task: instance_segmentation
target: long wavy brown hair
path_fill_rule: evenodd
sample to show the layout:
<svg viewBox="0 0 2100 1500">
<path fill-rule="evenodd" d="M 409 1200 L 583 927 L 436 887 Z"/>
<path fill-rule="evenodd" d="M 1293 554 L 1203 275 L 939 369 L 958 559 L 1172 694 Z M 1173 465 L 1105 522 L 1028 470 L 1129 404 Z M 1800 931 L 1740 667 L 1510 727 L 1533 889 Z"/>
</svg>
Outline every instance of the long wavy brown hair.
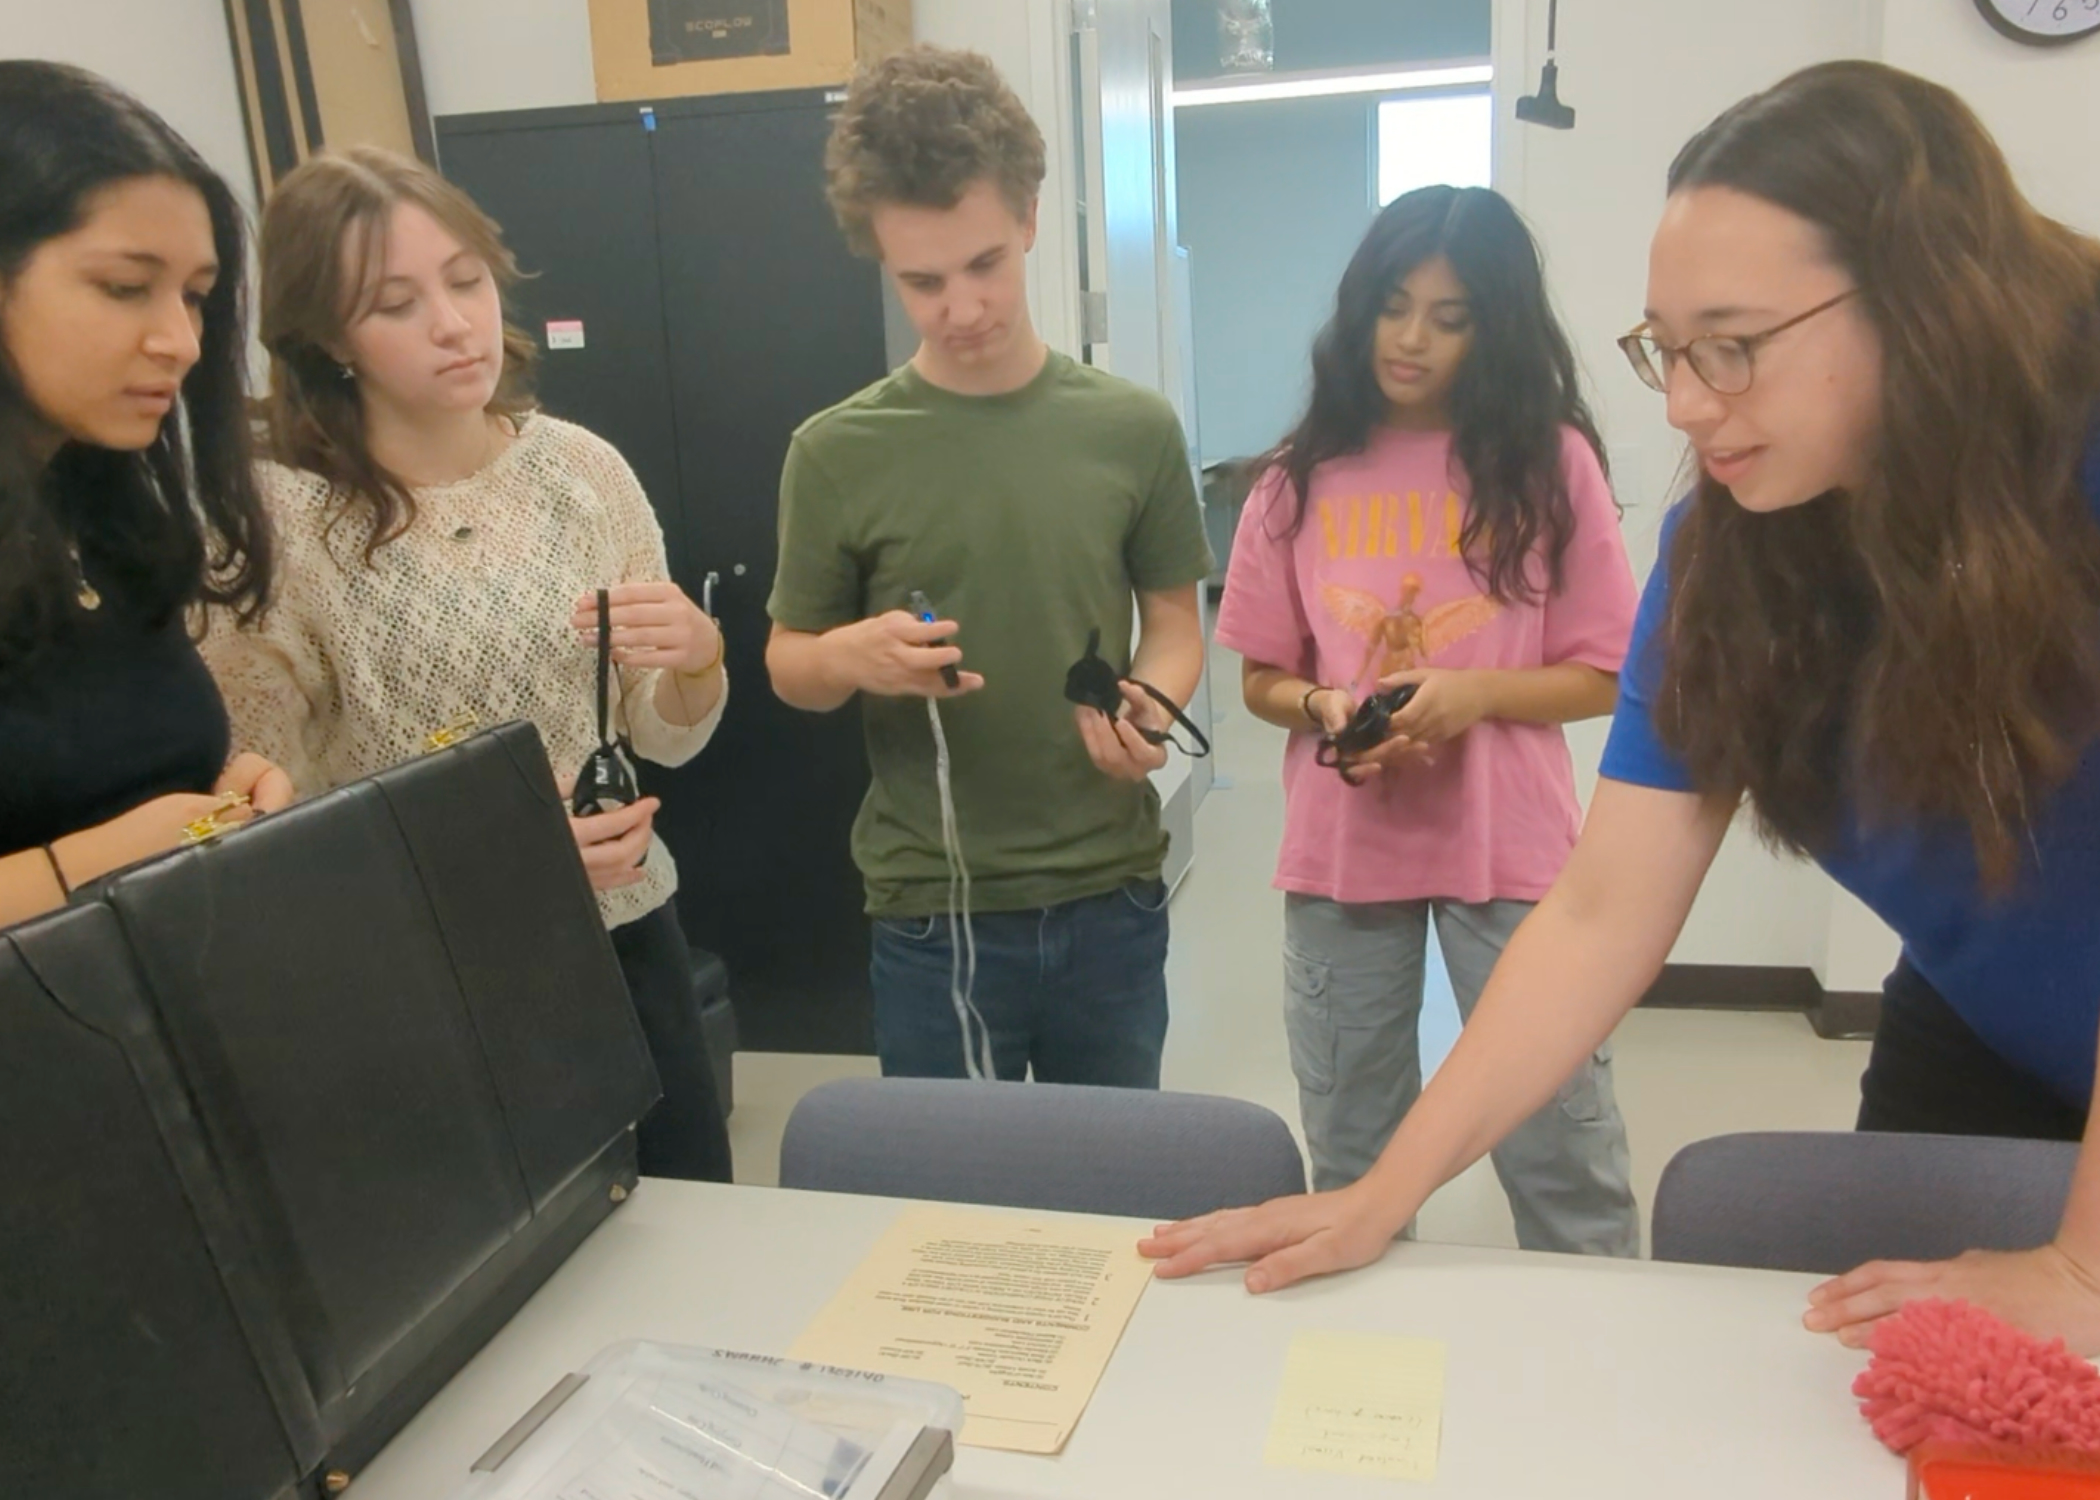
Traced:
<svg viewBox="0 0 2100 1500">
<path fill-rule="evenodd" d="M 1849 805 L 1869 827 L 1938 820 L 1966 826 L 1988 886 L 2001 892 L 2016 880 L 2039 801 L 2068 776 L 2100 726 L 2100 536 L 2078 470 L 2100 409 L 2100 244 L 2042 215 L 2020 194 L 2002 154 L 1973 112 L 1949 90 L 1880 64 L 1846 62 L 1813 67 L 1730 109 L 1683 148 L 1668 176 L 1671 192 L 1715 184 L 1756 196 L 1818 225 L 1834 258 L 1850 271 L 1881 344 L 1884 370 L 1877 453 L 1864 486 L 1770 515 L 1751 514 L 1703 475 L 1676 534 L 1656 715 L 1659 732 L 1707 793 L 1749 797 L 1768 840 L 1797 852 L 1826 853 L 1842 836 Z"/>
<path fill-rule="evenodd" d="M 386 238 L 396 208 L 418 205 L 487 266 L 499 289 L 506 292 L 521 276 L 498 226 L 463 192 L 418 161 L 375 147 L 355 146 L 318 155 L 287 176 L 270 199 L 261 228 L 261 339 L 271 358 L 271 392 L 263 406 L 271 458 L 328 479 L 337 503 L 330 529 L 354 516 L 361 520 L 364 561 L 412 527 L 417 507 L 410 487 L 378 462 L 368 445 L 362 397 L 337 356 L 349 329 L 372 308 L 382 276 Z M 505 323 L 503 376 L 487 410 L 515 420 L 534 408 L 531 379 L 538 351 L 530 336 Z"/>
</svg>

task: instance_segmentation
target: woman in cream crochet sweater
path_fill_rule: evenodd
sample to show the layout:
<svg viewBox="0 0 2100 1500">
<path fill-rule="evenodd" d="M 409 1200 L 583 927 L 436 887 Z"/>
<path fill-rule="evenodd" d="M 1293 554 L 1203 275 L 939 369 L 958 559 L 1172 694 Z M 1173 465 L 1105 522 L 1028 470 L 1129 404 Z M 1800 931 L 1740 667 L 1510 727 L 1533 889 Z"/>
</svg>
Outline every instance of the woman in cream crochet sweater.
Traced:
<svg viewBox="0 0 2100 1500">
<path fill-rule="evenodd" d="M 613 728 L 642 756 L 668 766 L 688 761 L 710 738 L 727 698 L 717 627 L 669 579 L 660 528 L 634 475 L 615 449 L 589 432 L 533 410 L 527 388 L 534 345 L 505 323 L 500 293 L 518 274 L 497 227 L 468 198 L 421 164 L 368 147 L 310 160 L 280 184 L 263 219 L 261 336 L 271 355 L 270 450 L 261 485 L 279 545 L 279 599 L 256 626 L 215 618 L 203 647 L 240 738 L 283 764 L 302 794 L 322 790 L 415 756 L 433 730 L 469 715 L 484 724 L 524 718 L 538 725 L 556 771 L 573 774 L 596 746 L 596 589 L 609 588 L 617 689 Z M 672 905 L 677 871 L 652 826 L 656 799 L 572 822 L 662 1080 L 665 1097 L 639 1130 L 642 1172 L 728 1181 L 730 1151 L 705 1047 L 690 1006 L 692 960 Z"/>
</svg>

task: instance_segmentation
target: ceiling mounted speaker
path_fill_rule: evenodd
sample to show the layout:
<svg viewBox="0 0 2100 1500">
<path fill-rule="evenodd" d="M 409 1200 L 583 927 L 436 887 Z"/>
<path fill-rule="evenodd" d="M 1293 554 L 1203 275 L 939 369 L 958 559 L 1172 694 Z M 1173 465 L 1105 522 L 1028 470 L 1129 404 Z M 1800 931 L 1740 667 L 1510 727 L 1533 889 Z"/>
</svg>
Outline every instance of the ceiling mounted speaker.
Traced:
<svg viewBox="0 0 2100 1500">
<path fill-rule="evenodd" d="M 1272 72 L 1275 68 L 1273 19 L 1270 0 L 1217 0 L 1220 66 L 1227 73 Z"/>
</svg>

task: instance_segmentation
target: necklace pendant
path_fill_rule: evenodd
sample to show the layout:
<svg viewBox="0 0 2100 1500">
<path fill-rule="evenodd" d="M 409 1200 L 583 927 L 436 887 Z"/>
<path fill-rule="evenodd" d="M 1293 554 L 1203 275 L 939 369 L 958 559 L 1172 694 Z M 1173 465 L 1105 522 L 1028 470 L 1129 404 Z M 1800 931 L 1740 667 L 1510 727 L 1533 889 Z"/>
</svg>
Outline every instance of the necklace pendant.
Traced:
<svg viewBox="0 0 2100 1500">
<path fill-rule="evenodd" d="M 78 544 L 68 545 L 68 552 L 76 585 L 76 600 L 83 609 L 91 612 L 99 609 L 103 598 L 87 579 Z"/>
</svg>

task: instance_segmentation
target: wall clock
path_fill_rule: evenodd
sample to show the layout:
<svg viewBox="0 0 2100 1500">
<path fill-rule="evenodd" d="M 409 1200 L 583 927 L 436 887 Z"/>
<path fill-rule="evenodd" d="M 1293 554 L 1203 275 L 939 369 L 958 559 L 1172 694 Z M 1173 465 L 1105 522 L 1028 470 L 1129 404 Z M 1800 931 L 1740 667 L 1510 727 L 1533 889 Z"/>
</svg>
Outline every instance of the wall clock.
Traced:
<svg viewBox="0 0 2100 1500">
<path fill-rule="evenodd" d="M 2016 41 L 2035 46 L 2061 45 L 2100 31 L 2100 0 L 1975 0 L 1978 9 L 1997 30 Z"/>
</svg>

